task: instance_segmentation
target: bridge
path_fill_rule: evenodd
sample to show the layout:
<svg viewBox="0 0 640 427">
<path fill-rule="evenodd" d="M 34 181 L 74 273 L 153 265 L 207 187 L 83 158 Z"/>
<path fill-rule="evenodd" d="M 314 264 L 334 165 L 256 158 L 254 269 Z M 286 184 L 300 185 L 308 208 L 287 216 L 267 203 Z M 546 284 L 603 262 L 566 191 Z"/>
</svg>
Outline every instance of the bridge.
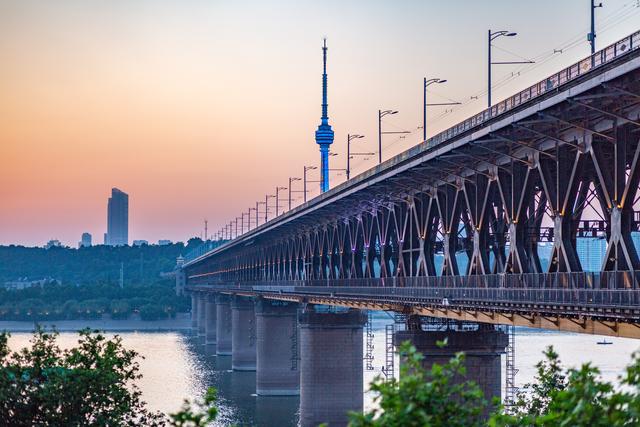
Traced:
<svg viewBox="0 0 640 427">
<path fill-rule="evenodd" d="M 223 354 L 232 353 L 234 369 L 257 369 L 258 394 L 301 393 L 301 426 L 324 422 L 341 426 L 347 409 L 362 409 L 363 326 L 366 322 L 365 310 L 384 310 L 398 314 L 404 326 L 387 344 L 391 347 L 406 338 L 427 355 L 426 364 L 440 361 L 461 350 L 467 352 L 470 376 L 479 382 L 486 396 L 501 395 L 500 353 L 514 358 L 510 330 L 514 325 L 613 336 L 640 338 L 640 257 L 632 239 L 640 229 L 638 209 L 640 171 L 640 32 L 636 32 L 328 191 L 181 265 L 180 276 L 193 298 L 194 326 Z M 606 241 L 606 250 L 594 270 L 578 247 L 591 238 Z M 507 372 L 507 399 L 513 393 L 513 377 Z M 435 343 L 446 336 L 450 344 L 443 350 Z"/>
</svg>

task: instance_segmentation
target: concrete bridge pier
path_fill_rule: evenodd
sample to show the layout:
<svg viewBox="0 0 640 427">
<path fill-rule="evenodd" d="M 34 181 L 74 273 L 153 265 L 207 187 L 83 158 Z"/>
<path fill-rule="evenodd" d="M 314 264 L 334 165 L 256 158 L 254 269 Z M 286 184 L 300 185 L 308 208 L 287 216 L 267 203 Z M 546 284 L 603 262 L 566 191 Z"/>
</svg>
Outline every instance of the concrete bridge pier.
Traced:
<svg viewBox="0 0 640 427">
<path fill-rule="evenodd" d="M 460 351 L 465 353 L 466 376 L 458 379 L 459 381 L 470 380 L 478 384 L 484 394 L 485 399 L 490 402 L 493 397 L 501 397 L 501 386 L 502 382 L 501 367 L 501 354 L 505 353 L 508 342 L 508 337 L 506 333 L 495 329 L 493 325 L 487 324 L 480 324 L 477 330 L 450 329 L 442 331 L 430 331 L 417 328 L 396 332 L 394 339 L 396 347 L 406 340 L 410 341 L 418 350 L 424 354 L 423 367 L 429 370 L 434 363 L 445 364 Z M 437 342 L 447 339 L 447 346 L 440 348 Z"/>
<path fill-rule="evenodd" d="M 300 316 L 301 373 L 300 378 L 300 427 L 315 426 L 321 423 L 327 423 L 332 427 L 346 426 L 348 422 L 347 411 L 363 411 L 363 326 L 366 322 L 366 316 L 359 310 L 352 309 L 344 312 L 323 312 L 312 306 L 308 306 Z"/>
<path fill-rule="evenodd" d="M 208 294 L 206 297 L 206 308 L 205 321 L 206 325 L 205 338 L 205 345 L 215 345 L 217 333 L 216 329 L 217 317 L 216 302 L 216 298 L 215 294 Z"/>
<path fill-rule="evenodd" d="M 206 331 L 206 305 L 207 295 L 204 293 L 200 293 L 198 296 L 198 319 L 197 323 L 198 327 L 198 337 L 204 338 Z"/>
<path fill-rule="evenodd" d="M 256 322 L 254 304 L 253 298 L 234 296 L 231 302 L 232 316 L 232 369 L 239 371 L 256 371 Z"/>
<path fill-rule="evenodd" d="M 197 336 L 198 318 L 198 311 L 199 303 L 198 294 L 196 293 L 191 293 L 191 326 L 192 332 L 194 332 Z"/>
<path fill-rule="evenodd" d="M 275 396 L 300 395 L 299 347 L 298 342 L 298 327 L 297 314 L 298 304 L 291 302 L 264 299 L 260 297 L 255 303 L 257 331 L 256 394 L 263 396 Z"/>
<path fill-rule="evenodd" d="M 232 321 L 231 316 L 231 296 L 220 294 L 216 296 L 216 342 L 217 346 L 216 350 L 216 354 L 222 356 L 226 355 L 230 356 L 232 353 Z"/>
</svg>

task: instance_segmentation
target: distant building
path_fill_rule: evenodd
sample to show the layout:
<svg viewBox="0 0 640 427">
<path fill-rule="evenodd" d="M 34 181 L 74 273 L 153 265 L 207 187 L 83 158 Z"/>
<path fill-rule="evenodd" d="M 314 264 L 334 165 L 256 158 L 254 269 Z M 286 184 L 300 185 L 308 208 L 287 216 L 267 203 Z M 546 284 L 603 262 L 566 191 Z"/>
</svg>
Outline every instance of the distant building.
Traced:
<svg viewBox="0 0 640 427">
<path fill-rule="evenodd" d="M 576 238 L 576 249 L 581 265 L 583 271 L 600 271 L 603 263 L 606 252 L 607 243 L 605 238 L 592 237 Z"/>
<path fill-rule="evenodd" d="M 103 244 L 106 245 L 108 244 L 108 240 L 107 233 L 104 233 L 103 238 Z"/>
<path fill-rule="evenodd" d="M 162 246 L 167 245 L 171 245 L 173 241 L 165 239 L 160 239 L 162 240 L 158 240 L 158 245 Z"/>
<path fill-rule="evenodd" d="M 146 240 L 134 240 L 133 242 L 133 246 L 138 246 L 147 245 L 150 243 Z"/>
<path fill-rule="evenodd" d="M 92 245 L 92 237 L 90 233 L 86 232 L 82 234 L 81 239 L 81 240 L 78 245 L 79 248 L 84 247 L 91 247 Z"/>
<path fill-rule="evenodd" d="M 112 188 L 112 194 L 108 201 L 107 236 L 106 245 L 117 246 L 128 245 L 128 227 L 129 195 L 116 188 Z"/>
<path fill-rule="evenodd" d="M 45 278 L 38 280 L 29 280 L 25 277 L 14 281 L 10 281 L 4 282 L 3 287 L 7 290 L 20 290 L 28 288 L 35 286 L 42 286 L 56 284 L 60 284 L 60 281 L 55 279 L 49 278 Z"/>
<path fill-rule="evenodd" d="M 51 239 L 53 240 L 49 240 L 45 246 L 45 249 L 49 249 L 55 247 L 61 247 L 62 245 L 60 241 L 56 239 Z"/>
</svg>

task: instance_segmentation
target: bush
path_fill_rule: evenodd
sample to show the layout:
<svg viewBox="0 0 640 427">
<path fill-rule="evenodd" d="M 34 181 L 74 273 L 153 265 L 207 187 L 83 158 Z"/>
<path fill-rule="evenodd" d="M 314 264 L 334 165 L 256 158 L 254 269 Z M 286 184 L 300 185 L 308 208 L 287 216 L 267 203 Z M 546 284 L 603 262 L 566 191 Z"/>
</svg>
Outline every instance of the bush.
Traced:
<svg viewBox="0 0 640 427">
<path fill-rule="evenodd" d="M 141 307 L 140 312 L 140 316 L 142 320 L 148 321 L 152 321 L 167 318 L 167 312 L 165 312 L 161 306 L 153 304 L 148 304 Z"/>
<path fill-rule="evenodd" d="M 112 319 L 126 319 L 130 316 L 131 312 L 131 308 L 129 302 L 126 300 L 112 300 L 110 306 L 110 311 Z"/>
<path fill-rule="evenodd" d="M 148 411 L 140 397 L 140 392 L 135 383 L 140 377 L 136 352 L 124 349 L 120 338 L 107 339 L 103 335 L 86 330 L 81 332 L 77 347 L 63 351 L 56 345 L 57 333 L 50 334 L 37 329 L 31 342 L 32 346 L 13 353 L 8 350 L 7 334 L 0 334 L 0 425 L 22 426 L 139 425 L 162 425 L 164 417 L 160 414 Z"/>
<path fill-rule="evenodd" d="M 32 346 L 13 353 L 8 349 L 8 334 L 0 332 L 0 425 L 16 427 L 45 426 L 136 426 L 157 427 L 167 425 L 179 427 L 205 427 L 214 421 L 217 415 L 215 389 L 210 388 L 202 401 L 190 402 L 185 400 L 181 410 L 167 418 L 159 412 L 149 411 L 140 396 L 140 391 L 136 383 L 140 378 L 137 352 L 124 349 L 120 336 L 108 339 L 96 331 L 85 330 L 81 332 L 77 347 L 62 351 L 56 344 L 58 333 L 47 333 L 38 328 L 31 341 Z"/>
</svg>

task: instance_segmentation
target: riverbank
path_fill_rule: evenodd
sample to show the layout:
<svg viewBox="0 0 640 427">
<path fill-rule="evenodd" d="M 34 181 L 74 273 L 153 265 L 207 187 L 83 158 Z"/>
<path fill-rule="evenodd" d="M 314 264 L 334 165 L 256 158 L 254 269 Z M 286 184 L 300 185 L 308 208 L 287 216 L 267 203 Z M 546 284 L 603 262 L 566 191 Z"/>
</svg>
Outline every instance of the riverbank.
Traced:
<svg viewBox="0 0 640 427">
<path fill-rule="evenodd" d="M 132 316 L 132 318 L 121 320 L 113 320 L 108 316 L 104 316 L 100 319 L 92 320 L 66 320 L 46 321 L 40 322 L 40 325 L 49 330 L 54 328 L 59 331 L 77 331 L 86 328 L 97 330 L 118 332 L 131 331 L 186 331 L 191 329 L 191 320 L 190 313 L 178 313 L 175 318 L 152 321 L 146 321 L 142 320 L 137 316 Z M 29 332 L 34 330 L 35 326 L 35 322 L 17 321 L 0 321 L 0 331 L 17 332 Z"/>
</svg>

